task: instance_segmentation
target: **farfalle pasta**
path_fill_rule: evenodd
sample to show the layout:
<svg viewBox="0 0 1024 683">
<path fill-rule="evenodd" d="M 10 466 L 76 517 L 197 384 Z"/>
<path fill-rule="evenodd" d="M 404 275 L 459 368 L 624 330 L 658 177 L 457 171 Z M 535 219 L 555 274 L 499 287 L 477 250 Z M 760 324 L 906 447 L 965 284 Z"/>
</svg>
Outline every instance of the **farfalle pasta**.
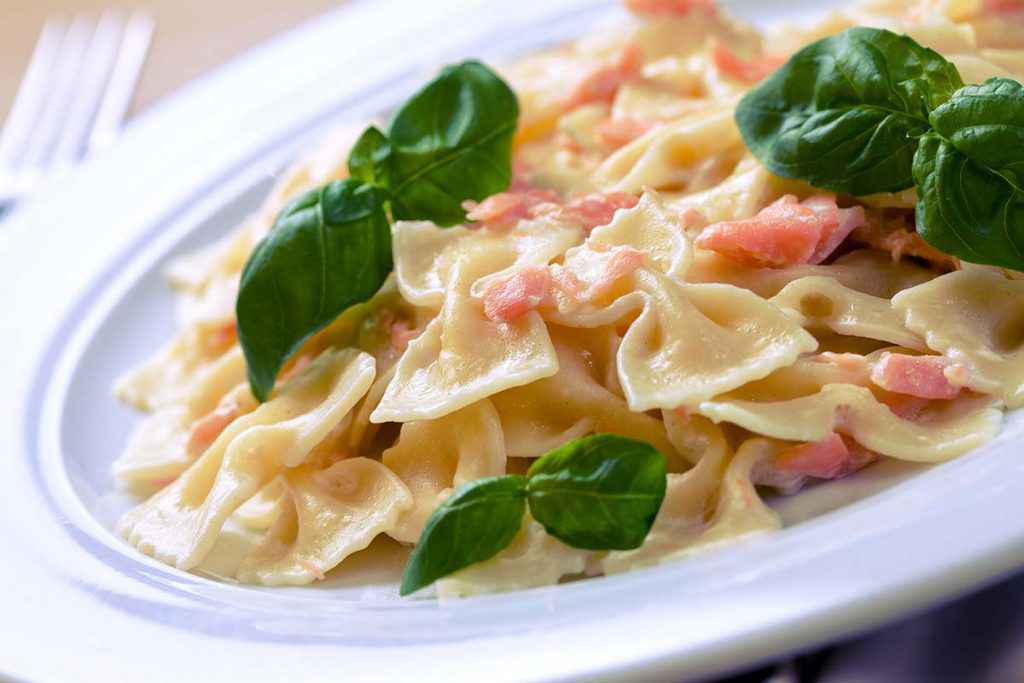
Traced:
<svg viewBox="0 0 1024 683">
<path fill-rule="evenodd" d="M 806 44 L 859 25 L 891 29 L 945 54 L 966 82 L 1024 76 L 1024 15 L 1004 3 L 877 0 L 829 15 L 820 24 L 758 33 L 707 2 L 626 0 L 633 17 L 600 33 L 525 59 L 504 69 L 519 105 L 518 127 L 510 135 L 513 173 L 505 191 L 447 208 L 444 220 L 412 216 L 414 201 L 392 192 L 387 206 L 393 271 L 378 292 L 300 338 L 266 393 L 254 392 L 235 304 L 251 256 L 284 214 L 305 207 L 325 183 L 372 176 L 374 130 L 340 130 L 285 175 L 262 207 L 231 236 L 168 267 L 168 278 L 180 296 L 178 334 L 150 360 L 125 374 L 114 390 L 121 400 L 147 413 L 112 466 L 117 481 L 147 499 L 124 516 L 117 529 L 138 550 L 184 570 L 217 565 L 241 583 L 281 586 L 317 582 L 374 542 L 415 546 L 436 510 L 466 485 L 505 475 L 525 475 L 541 455 L 592 434 L 643 441 L 665 457 L 665 496 L 642 545 L 628 549 L 573 548 L 529 511 L 504 549 L 437 582 L 442 597 L 542 586 L 583 575 L 614 574 L 675 559 L 783 525 L 770 497 L 793 493 L 810 482 L 850 475 L 882 458 L 936 464 L 980 446 L 999 433 L 1005 409 L 1024 405 L 1024 275 L 945 254 L 921 238 L 915 188 L 853 196 L 778 176 L 747 147 L 735 115 L 742 96 Z M 216 562 L 227 528 L 243 530 L 247 546 L 233 561 Z M 366 217 L 335 214 L 330 218 L 351 228 Z"/>
</svg>

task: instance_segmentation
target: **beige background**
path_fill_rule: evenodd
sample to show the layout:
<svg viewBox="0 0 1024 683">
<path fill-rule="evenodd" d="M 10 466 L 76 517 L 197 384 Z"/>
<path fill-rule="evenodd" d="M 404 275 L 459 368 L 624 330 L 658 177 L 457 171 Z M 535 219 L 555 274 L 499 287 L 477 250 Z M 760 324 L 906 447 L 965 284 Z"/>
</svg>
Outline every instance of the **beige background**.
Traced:
<svg viewBox="0 0 1024 683">
<path fill-rule="evenodd" d="M 130 114 L 143 109 L 196 76 L 282 30 L 298 24 L 340 4 L 341 0 L 0 0 L 0 119 L 5 118 L 39 32 L 46 18 L 53 15 L 69 16 L 75 12 L 86 12 L 95 15 L 104 9 L 148 9 L 156 19 L 156 32 Z"/>
</svg>

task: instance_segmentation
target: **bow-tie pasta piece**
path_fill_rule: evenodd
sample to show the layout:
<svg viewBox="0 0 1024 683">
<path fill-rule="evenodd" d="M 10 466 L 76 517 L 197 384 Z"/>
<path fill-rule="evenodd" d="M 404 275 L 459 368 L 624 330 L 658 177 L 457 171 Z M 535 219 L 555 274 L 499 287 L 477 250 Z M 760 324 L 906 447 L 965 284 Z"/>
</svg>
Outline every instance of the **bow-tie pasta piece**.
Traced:
<svg viewBox="0 0 1024 683">
<path fill-rule="evenodd" d="M 462 226 L 443 229 L 428 221 L 396 221 L 392 227 L 392 238 L 395 276 L 402 296 L 412 304 L 439 308 L 443 305 L 452 270 L 459 256 L 466 251 L 474 236 L 473 232 Z"/>
<path fill-rule="evenodd" d="M 753 468 L 759 463 L 772 457 L 782 450 L 782 446 L 766 439 L 750 439 L 743 443 L 731 460 L 720 452 L 711 455 L 686 474 L 672 475 L 664 502 L 650 534 L 644 544 L 636 550 L 611 552 L 601 561 L 604 572 L 611 574 L 676 559 L 720 542 L 752 534 L 781 529 L 781 518 L 760 499 L 751 478 Z"/>
<path fill-rule="evenodd" d="M 480 274 L 474 270 L 475 263 L 463 257 L 456 265 L 442 311 L 409 346 L 397 365 L 396 374 L 371 417 L 372 422 L 405 422 L 438 418 L 509 388 L 526 384 L 554 374 L 558 368 L 556 355 L 544 323 L 538 314 L 532 311 L 511 322 L 495 322 L 485 317 L 481 301 L 470 296 L 470 287 Z"/>
<path fill-rule="evenodd" d="M 432 420 L 403 423 L 398 440 L 395 445 L 383 452 L 382 461 L 407 486 L 411 496 L 411 504 L 387 533 L 397 540 L 413 544 L 417 541 L 429 516 L 440 503 L 451 494 L 453 488 L 479 478 L 504 474 L 506 459 L 501 423 L 493 405 L 486 399 L 451 414 Z"/>
<path fill-rule="evenodd" d="M 649 297 L 643 312 L 624 335 L 619 351 L 619 378 L 631 409 L 636 411 L 694 405 L 713 396 L 766 376 L 776 369 L 793 363 L 801 353 L 812 351 L 818 346 L 813 337 L 773 305 L 748 291 L 728 285 L 712 284 L 682 284 L 662 275 L 643 270 L 634 275 L 640 287 Z"/>
<path fill-rule="evenodd" d="M 182 393 L 181 402 L 160 407 L 136 426 L 124 450 L 111 468 L 118 483 L 138 492 L 149 492 L 168 483 L 182 473 L 232 420 L 253 410 L 257 406 L 245 381 L 245 365 L 241 350 L 235 348 L 199 373 Z"/>
<path fill-rule="evenodd" d="M 660 420 L 644 413 L 631 411 L 624 400 L 612 393 L 602 384 L 584 344 L 577 340 L 591 332 L 552 328 L 552 335 L 558 355 L 558 373 L 551 377 L 495 395 L 492 399 L 501 420 L 507 452 L 510 457 L 536 458 L 569 439 L 590 432 L 611 433 L 648 442 L 667 458 L 670 472 L 686 468 L 687 464 L 676 452 Z"/>
<path fill-rule="evenodd" d="M 122 453 L 112 465 L 111 470 L 118 483 L 130 491 L 142 494 L 165 485 L 181 474 L 195 460 L 188 452 L 190 421 L 186 407 L 178 405 L 173 405 L 161 409 L 145 418 L 135 426 Z"/>
<path fill-rule="evenodd" d="M 176 307 L 176 319 L 179 325 L 184 326 L 200 325 L 210 328 L 222 327 L 229 328 L 234 325 L 235 313 L 235 304 L 239 287 L 239 274 L 232 274 L 212 279 L 200 293 L 184 292 L 179 296 Z"/>
<path fill-rule="evenodd" d="M 649 534 L 640 548 L 628 551 L 614 551 L 607 554 L 601 562 L 604 572 L 610 574 L 659 563 L 668 555 L 693 542 L 705 528 L 726 467 L 732 454 L 726 449 L 722 451 L 712 451 L 698 461 L 696 465 L 685 473 L 668 475 L 665 498 Z"/>
<path fill-rule="evenodd" d="M 375 460 L 359 457 L 339 461 L 323 471 L 303 466 L 284 474 L 285 495 L 281 512 L 260 543 L 242 562 L 236 576 L 241 582 L 267 585 L 303 585 L 319 579 L 350 555 L 366 548 L 375 537 L 390 530 L 404 510 L 411 506 L 412 500 L 408 490 L 395 474 Z"/>
<path fill-rule="evenodd" d="M 706 418 L 683 409 L 662 410 L 662 416 L 667 435 L 675 450 L 689 463 L 696 465 L 708 459 L 724 459 L 731 450 L 721 427 Z"/>
<path fill-rule="evenodd" d="M 370 455 L 381 425 L 370 421 L 370 417 L 382 398 L 389 384 L 394 377 L 397 366 L 393 364 L 389 369 L 376 377 L 372 385 L 358 405 L 353 413 L 352 423 L 347 434 L 347 446 L 350 453 L 358 455 Z"/>
<path fill-rule="evenodd" d="M 957 24 L 949 20 L 954 18 L 967 19 L 965 9 L 971 5 L 979 9 L 990 3 L 978 4 L 961 0 L 957 2 L 934 3 L 938 5 L 944 5 L 943 14 L 929 13 L 926 21 L 903 20 L 900 25 L 900 29 L 920 44 L 945 55 L 953 56 L 959 53 L 973 53 L 977 51 L 978 45 L 974 32 L 970 26 Z M 965 76 L 965 82 L 972 83 Z"/>
<path fill-rule="evenodd" d="M 308 453 L 344 418 L 372 383 L 374 372 L 373 358 L 354 350 L 329 350 L 279 389 L 271 400 L 227 426 L 210 448 L 173 483 L 124 516 L 118 527 L 119 532 L 141 551 L 184 570 L 196 566 L 211 549 L 224 522 L 237 508 L 288 467 L 300 464 Z"/>
<path fill-rule="evenodd" d="M 255 234 L 263 234 L 266 230 L 265 226 L 256 226 L 260 219 L 254 216 L 243 223 L 237 231 L 203 249 L 174 258 L 164 272 L 171 287 L 190 297 L 201 298 L 209 289 L 232 279 L 236 281 L 257 239 Z"/>
<path fill-rule="evenodd" d="M 551 267 L 551 278 L 558 285 L 552 288 L 552 302 L 541 304 L 542 313 L 549 322 L 574 327 L 597 327 L 614 324 L 634 314 L 643 308 L 645 301 L 643 294 L 633 291 L 633 272 L 645 264 L 676 278 L 684 277 L 692 259 L 692 247 L 678 218 L 667 211 L 655 192 L 645 192 L 638 204 L 630 209 L 617 211 L 610 224 L 596 228 L 584 244 L 567 251 L 563 263 Z"/>
<path fill-rule="evenodd" d="M 689 212 L 695 212 L 702 222 L 709 223 L 746 219 L 753 216 L 763 207 L 783 194 L 778 186 L 780 181 L 751 156 L 747 156 L 738 164 L 731 175 L 718 185 L 698 192 L 688 193 L 667 201 L 668 208 L 677 215 L 685 215 Z"/>
<path fill-rule="evenodd" d="M 705 98 L 680 97 L 677 93 L 669 92 L 644 83 L 627 83 L 619 87 L 609 113 L 612 122 L 644 122 L 646 126 L 633 127 L 635 135 L 624 141 L 629 142 L 666 121 L 693 115 L 705 110 L 710 102 Z M 610 136 L 604 131 L 603 138 L 623 136 Z"/>
<path fill-rule="evenodd" d="M 660 197 L 651 190 L 643 194 L 639 203 L 631 209 L 618 211 L 610 224 L 594 229 L 584 246 L 577 249 L 604 251 L 619 246 L 627 246 L 644 253 L 652 266 L 671 277 L 680 278 L 684 277 L 692 262 L 692 246 L 684 231 L 678 215 L 666 209 Z M 566 257 L 567 264 L 571 259 L 571 252 Z"/>
<path fill-rule="evenodd" d="M 903 317 L 886 299 L 862 293 L 844 286 L 833 278 L 814 276 L 792 281 L 770 300 L 804 327 L 829 329 L 838 334 L 884 341 L 917 350 L 926 350 L 923 340 L 905 327 Z"/>
<path fill-rule="evenodd" d="M 121 379 L 115 390 L 119 399 L 142 409 L 150 409 L 173 401 L 180 395 L 181 385 L 196 371 L 234 343 L 234 300 L 240 274 L 254 246 L 269 230 L 283 206 L 300 193 L 334 179 L 347 177 L 347 153 L 361 132 L 360 127 L 348 126 L 332 132 L 317 150 L 293 165 L 276 185 L 258 213 L 246 221 L 237 232 L 204 250 L 175 259 L 165 273 L 172 286 L 185 294 L 178 316 L 185 322 L 192 321 L 184 332 L 153 358 Z"/>
<path fill-rule="evenodd" d="M 760 434 L 789 440 L 815 442 L 832 435 L 829 425 L 835 425 L 871 450 L 902 459 L 928 462 L 951 457 L 990 438 L 993 429 L 998 427 L 1000 413 L 997 402 L 983 396 L 961 394 L 953 400 L 930 400 L 885 390 L 876 384 L 879 365 L 894 352 L 903 359 L 912 358 L 891 347 L 865 356 L 846 353 L 825 353 L 800 359 L 792 365 L 778 370 L 762 380 L 750 383 L 700 406 L 699 412 L 717 420 L 721 417 Z M 737 406 L 743 406 L 743 418 L 737 421 L 729 417 Z M 937 444 L 948 435 L 950 442 L 935 450 Z M 921 449 L 915 457 L 914 449 Z"/>
<path fill-rule="evenodd" d="M 780 529 L 782 525 L 780 516 L 762 501 L 752 480 L 753 470 L 758 464 L 775 457 L 786 446 L 766 439 L 755 438 L 743 442 L 727 467 L 723 477 L 714 512 L 707 528 L 698 540 L 698 546 L 707 546 L 736 537 Z"/>
<path fill-rule="evenodd" d="M 789 400 L 814 395 L 828 384 L 848 384 L 864 387 L 871 386 L 869 357 L 853 354 L 825 353 L 803 356 L 790 365 L 779 369 L 762 379 L 753 381 L 715 399 L 726 398 L 757 402 L 771 402 Z"/>
<path fill-rule="evenodd" d="M 635 15 L 656 20 L 643 22 L 630 29 L 629 39 L 642 46 L 648 59 L 687 58 L 705 53 L 709 35 L 734 46 L 753 52 L 758 51 L 762 37 L 750 26 L 731 19 L 726 13 L 715 11 L 703 11 L 705 7 L 703 2 L 665 2 L 638 0 L 631 0 L 625 4 Z"/>
<path fill-rule="evenodd" d="M 583 574 L 595 553 L 591 551 L 570 547 L 546 533 L 543 527 L 527 513 L 520 531 L 511 544 L 489 560 L 467 567 L 437 582 L 437 595 L 442 598 L 464 597 L 476 594 L 509 591 L 556 584 L 563 576 Z"/>
<path fill-rule="evenodd" d="M 494 277 L 532 265 L 544 265 L 580 241 L 583 235 L 580 227 L 553 222 L 537 220 L 522 222 L 510 230 L 470 229 L 461 226 L 441 228 L 427 221 L 397 221 L 392 228 L 395 272 L 399 289 L 406 300 L 414 305 L 440 309 L 445 301 L 445 293 L 450 286 L 454 268 L 459 261 L 469 259 L 474 261 L 473 268 L 477 278 Z M 485 280 L 476 288 L 484 286 Z"/>
<path fill-rule="evenodd" d="M 893 307 L 904 316 L 907 327 L 923 337 L 930 348 L 942 354 L 951 361 L 966 368 L 966 386 L 979 392 L 992 393 L 1002 398 L 1011 409 L 1024 405 L 1024 281 L 1010 279 L 984 269 L 970 269 L 947 274 L 901 293 L 893 298 Z"/>
<path fill-rule="evenodd" d="M 742 154 L 742 143 L 730 106 L 712 105 L 719 107 L 717 112 L 704 112 L 702 116 L 685 118 L 657 128 L 621 148 L 606 159 L 595 172 L 595 180 L 602 190 L 639 194 L 646 188 L 661 190 L 684 189 L 692 184 L 708 166 L 729 166 L 722 176 L 727 176 Z"/>
<path fill-rule="evenodd" d="M 964 397 L 948 401 L 932 401 L 921 407 L 912 418 L 899 417 L 868 388 L 849 384 L 825 384 L 817 393 L 790 399 L 760 401 L 735 399 L 726 395 L 701 404 L 697 412 L 717 422 L 726 421 L 758 434 L 791 441 L 818 442 L 837 431 L 848 435 L 870 450 L 898 459 L 915 462 L 939 462 L 962 454 L 994 437 L 1001 425 L 1002 415 L 998 402 L 986 397 Z"/>
<path fill-rule="evenodd" d="M 846 287 L 869 295 L 889 299 L 900 291 L 928 281 L 934 277 L 933 272 L 908 260 L 895 261 L 886 253 L 875 250 L 858 250 L 843 255 L 827 266 L 803 264 L 786 268 L 763 268 L 747 266 L 707 250 L 696 249 L 693 264 L 687 275 L 687 281 L 707 283 L 725 283 L 746 289 L 766 298 L 774 297 L 787 285 L 802 278 L 819 276 L 833 279 Z"/>
<path fill-rule="evenodd" d="M 567 327 L 590 329 L 616 325 L 635 316 L 646 305 L 646 298 L 642 292 L 632 291 L 616 298 L 609 303 L 585 301 L 575 297 L 564 297 L 561 292 L 556 292 L 554 297 L 555 305 L 549 308 L 541 308 L 544 319 L 550 323 Z"/>
<path fill-rule="evenodd" d="M 1016 78 L 1014 74 L 1001 66 L 978 55 L 966 54 L 949 55 L 949 60 L 955 65 L 965 83 L 981 83 L 993 77 Z"/>
<path fill-rule="evenodd" d="M 219 362 L 237 365 L 236 359 L 240 351 L 232 348 L 236 343 L 235 325 L 231 324 L 210 326 L 203 324 L 191 325 L 178 335 L 164 348 L 144 363 L 119 378 L 115 387 L 115 395 L 121 400 L 141 410 L 149 411 L 184 400 L 197 375 L 204 373 Z"/>
<path fill-rule="evenodd" d="M 241 525 L 248 529 L 256 531 L 265 531 L 270 528 L 280 514 L 287 501 L 286 496 L 287 492 L 283 476 L 279 476 L 263 487 L 251 498 L 243 503 L 235 512 L 233 516 Z"/>
</svg>

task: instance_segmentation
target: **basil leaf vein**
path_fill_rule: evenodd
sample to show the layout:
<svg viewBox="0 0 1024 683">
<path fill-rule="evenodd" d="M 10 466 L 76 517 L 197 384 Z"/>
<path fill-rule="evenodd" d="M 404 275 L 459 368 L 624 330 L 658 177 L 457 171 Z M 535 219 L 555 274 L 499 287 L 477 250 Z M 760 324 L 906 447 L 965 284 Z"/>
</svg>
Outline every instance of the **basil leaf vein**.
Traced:
<svg viewBox="0 0 1024 683">
<path fill-rule="evenodd" d="M 348 307 L 371 297 L 381 287 L 392 267 L 390 228 L 384 210 L 385 197 L 379 188 L 350 179 L 331 183 L 301 195 L 282 210 L 269 233 L 255 248 L 242 272 L 236 306 L 239 340 L 246 358 L 250 384 L 255 397 L 262 401 L 268 399 L 282 365 L 308 338 L 331 322 Z"/>
<path fill-rule="evenodd" d="M 478 562 L 491 558 L 511 543 L 521 526 L 526 507 L 526 478 L 516 475 L 507 475 L 477 480 L 461 487 L 432 513 L 404 571 L 399 594 L 405 596 L 431 584 L 438 579 Z"/>
</svg>

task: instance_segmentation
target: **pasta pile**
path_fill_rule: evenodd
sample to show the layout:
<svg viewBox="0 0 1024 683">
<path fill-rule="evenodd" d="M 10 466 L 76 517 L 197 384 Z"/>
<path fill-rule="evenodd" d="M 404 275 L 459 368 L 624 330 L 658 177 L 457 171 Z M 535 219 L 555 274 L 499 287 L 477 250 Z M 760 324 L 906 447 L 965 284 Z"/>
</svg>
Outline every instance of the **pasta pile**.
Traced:
<svg viewBox="0 0 1024 683">
<path fill-rule="evenodd" d="M 287 174 L 258 213 L 226 240 L 169 267 L 170 282 L 180 294 L 180 331 L 165 349 L 118 381 L 117 397 L 148 413 L 113 466 L 117 480 L 149 498 L 122 518 L 118 531 L 140 551 L 182 569 L 195 569 L 217 554 L 226 524 L 246 529 L 258 540 L 225 573 L 241 582 L 268 585 L 311 584 L 382 534 L 404 544 L 415 544 L 429 515 L 457 486 L 484 476 L 524 472 L 532 460 L 570 439 L 601 431 L 646 441 L 667 457 L 668 495 L 646 542 L 637 550 L 597 552 L 564 546 L 528 516 L 513 544 L 493 558 L 439 581 L 439 595 L 463 595 L 557 583 L 564 576 L 621 572 L 674 559 L 710 544 L 781 527 L 780 518 L 760 498 L 765 486 L 791 493 L 810 480 L 844 476 L 882 457 L 932 463 L 958 456 L 995 436 L 1004 410 L 1024 404 L 1024 284 L 1018 273 L 958 261 L 929 247 L 913 232 L 914 191 L 876 195 L 855 203 L 770 174 L 747 152 L 732 116 L 739 97 L 802 44 L 858 24 L 891 28 L 945 54 L 972 83 L 994 75 L 1024 75 L 1024 29 L 979 1 L 876 2 L 830 16 L 813 28 L 782 27 L 766 36 L 733 21 L 708 2 L 629 1 L 634 20 L 526 60 L 506 71 L 522 107 L 510 191 L 470 206 L 468 224 L 445 229 L 424 221 L 397 221 L 393 227 L 394 273 L 379 293 L 315 335 L 286 366 L 273 397 L 261 405 L 251 396 L 235 328 L 234 307 L 241 268 L 284 204 L 301 191 L 348 174 L 344 160 L 356 131 L 341 131 Z M 816 245 L 796 263 L 729 237 L 747 220 L 771 230 L 771 216 L 787 211 L 829 217 L 846 232 Z"/>
</svg>

